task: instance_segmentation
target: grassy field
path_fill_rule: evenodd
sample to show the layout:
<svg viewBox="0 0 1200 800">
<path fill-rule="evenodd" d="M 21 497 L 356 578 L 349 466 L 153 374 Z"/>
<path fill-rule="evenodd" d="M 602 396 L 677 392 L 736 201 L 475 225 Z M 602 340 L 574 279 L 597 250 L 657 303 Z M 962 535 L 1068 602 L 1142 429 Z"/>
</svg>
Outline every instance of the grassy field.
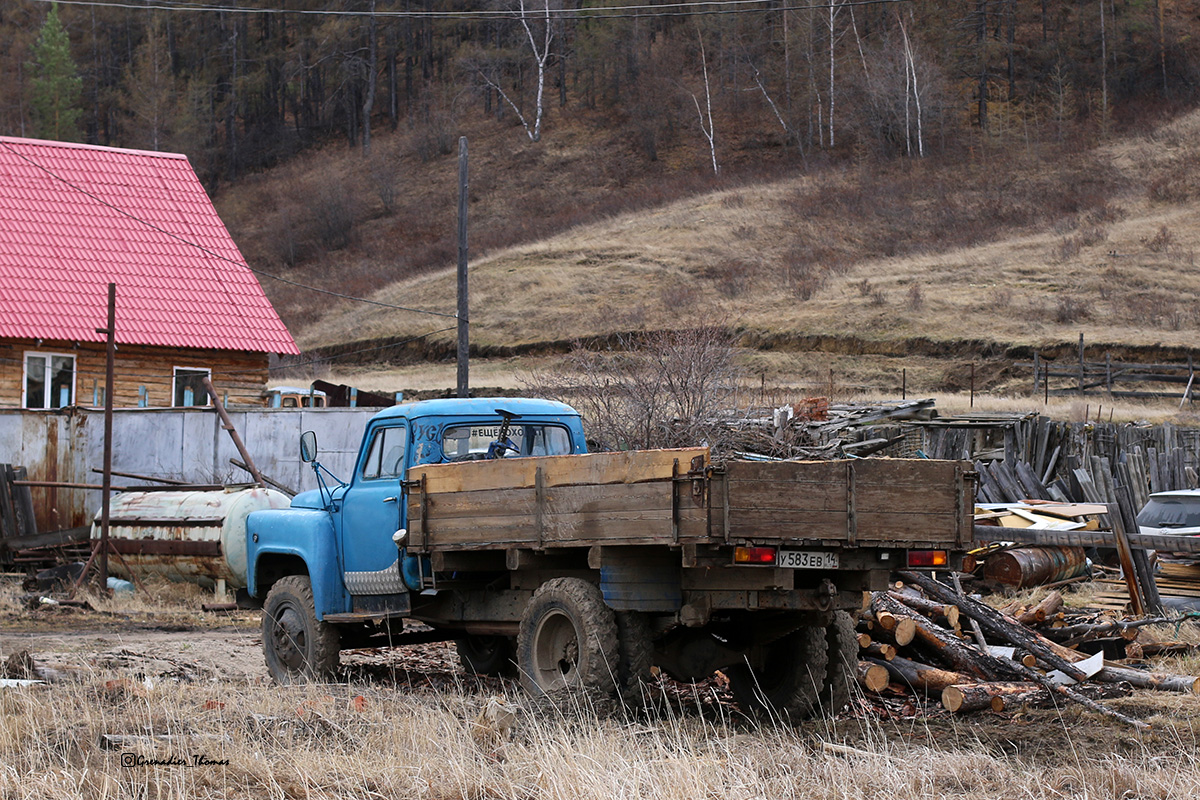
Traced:
<svg viewBox="0 0 1200 800">
<path fill-rule="evenodd" d="M 1111 704 L 1153 724 L 1140 734 L 1072 707 L 952 718 L 934 706 L 901 714 L 859 698 L 842 716 L 787 728 L 753 722 L 740 714 L 715 685 L 652 687 L 653 711 L 543 708 L 531 702 L 507 682 L 470 678 L 457 668 L 451 646 L 428 645 L 369 656 L 357 651 L 343 655 L 345 684 L 284 687 L 269 684 L 261 660 L 253 612 L 226 618 L 197 613 L 198 593 L 162 590 L 154 603 L 134 597 L 94 601 L 97 612 L 25 610 L 10 587 L 0 593 L 0 647 L 6 656 L 26 646 L 40 664 L 54 664 L 65 676 L 48 685 L 0 691 L 0 797 L 23 800 L 66 798 L 391 798 L 664 798 L 962 798 L 1191 798 L 1200 793 L 1200 705 L 1195 698 L 1142 692 Z M 1167 663 L 1174 670 L 1200 667 L 1193 657 Z"/>
<path fill-rule="evenodd" d="M 1196 160 L 1200 113 L 1170 123 L 1149 136 L 1109 144 L 1081 153 L 1012 153 L 980 157 L 965 165 L 909 163 L 790 178 L 718 191 L 587 224 L 529 245 L 491 253 L 472 262 L 472 340 L 482 346 L 513 346 L 632 330 L 719 322 L 742 332 L 743 344 L 903 356 L 922 342 L 940 343 L 946 355 L 972 356 L 981 343 L 1040 347 L 1073 342 L 1082 332 L 1090 342 L 1146 348 L 1191 346 L 1200 284 L 1194 256 L 1200 241 L 1200 179 Z M 296 332 L 303 347 L 426 333 L 444 325 L 403 311 L 343 305 Z M 449 312 L 455 304 L 452 268 L 380 288 L 376 300 Z"/>
</svg>

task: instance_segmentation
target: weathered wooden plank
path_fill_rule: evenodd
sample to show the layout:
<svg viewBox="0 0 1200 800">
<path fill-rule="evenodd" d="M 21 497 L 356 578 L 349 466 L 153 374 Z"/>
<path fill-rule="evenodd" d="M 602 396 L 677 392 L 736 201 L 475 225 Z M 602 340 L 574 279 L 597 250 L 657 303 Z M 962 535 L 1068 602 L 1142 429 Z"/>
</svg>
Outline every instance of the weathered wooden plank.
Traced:
<svg viewBox="0 0 1200 800">
<path fill-rule="evenodd" d="M 707 464 L 708 448 L 685 448 L 529 458 L 514 458 L 418 466 L 409 469 L 409 480 L 417 480 L 424 476 L 428 494 L 526 487 L 534 485 L 537 467 L 543 467 L 545 487 L 585 484 L 630 484 L 648 481 L 671 481 L 673 464 L 678 459 L 681 472 L 688 472 L 693 458 L 703 457 Z"/>
</svg>

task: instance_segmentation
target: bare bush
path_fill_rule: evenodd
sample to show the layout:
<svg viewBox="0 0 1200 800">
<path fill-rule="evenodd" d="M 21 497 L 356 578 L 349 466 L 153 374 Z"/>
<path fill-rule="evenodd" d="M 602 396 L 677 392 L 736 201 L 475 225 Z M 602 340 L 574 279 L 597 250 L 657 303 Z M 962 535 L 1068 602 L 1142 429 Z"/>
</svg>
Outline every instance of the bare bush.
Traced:
<svg viewBox="0 0 1200 800">
<path fill-rule="evenodd" d="M 707 276 L 715 282 L 718 290 L 727 297 L 737 297 L 744 293 L 750 286 L 757 270 L 753 263 L 742 259 L 732 259 L 721 263 L 707 270 Z"/>
<path fill-rule="evenodd" d="M 1056 300 L 1054 315 L 1055 321 L 1061 324 L 1072 323 L 1089 318 L 1089 313 L 1086 304 L 1074 297 L 1067 295 Z"/>
<path fill-rule="evenodd" d="M 600 353 L 578 346 L 567 356 L 565 369 L 536 372 L 521 382 L 533 394 L 572 403 L 581 413 L 597 449 L 616 450 L 707 445 L 721 450 L 729 433 L 716 423 L 718 413 L 730 407 L 742 372 L 735 364 L 732 336 L 721 326 L 618 336 L 613 347 Z"/>
<path fill-rule="evenodd" d="M 1074 235 L 1063 237 L 1060 241 L 1056 249 L 1056 254 L 1058 261 L 1063 262 L 1070 260 L 1078 256 L 1081 250 L 1082 243 L 1079 237 Z"/>
<path fill-rule="evenodd" d="M 787 269 L 786 282 L 793 296 L 801 300 L 809 300 L 821 289 L 825 281 L 823 272 L 814 265 L 806 263 L 793 264 L 789 264 Z"/>
<path fill-rule="evenodd" d="M 1013 298 L 1013 294 L 1012 290 L 1006 287 L 995 288 L 989 299 L 992 307 L 998 309 L 1006 309 L 1011 306 Z"/>
<path fill-rule="evenodd" d="M 1155 235 L 1145 240 L 1146 247 L 1153 253 L 1167 253 L 1175 240 L 1173 234 L 1166 225 L 1162 225 Z"/>
<path fill-rule="evenodd" d="M 920 284 L 914 282 L 909 287 L 907 293 L 909 310 L 918 311 L 924 308 L 925 301 L 924 295 Z"/>
</svg>

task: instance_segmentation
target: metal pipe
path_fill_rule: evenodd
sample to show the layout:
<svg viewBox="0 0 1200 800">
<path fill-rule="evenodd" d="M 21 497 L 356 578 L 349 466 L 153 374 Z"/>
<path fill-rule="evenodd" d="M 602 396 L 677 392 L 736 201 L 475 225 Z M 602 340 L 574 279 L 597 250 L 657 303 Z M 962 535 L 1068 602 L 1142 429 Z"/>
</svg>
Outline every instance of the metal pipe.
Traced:
<svg viewBox="0 0 1200 800">
<path fill-rule="evenodd" d="M 222 422 L 223 428 L 227 431 L 246 466 L 247 471 L 253 476 L 257 485 L 265 488 L 265 483 L 262 477 L 245 447 L 225 408 L 217 394 L 209 375 L 205 375 L 202 380 L 205 387 Z"/>
</svg>

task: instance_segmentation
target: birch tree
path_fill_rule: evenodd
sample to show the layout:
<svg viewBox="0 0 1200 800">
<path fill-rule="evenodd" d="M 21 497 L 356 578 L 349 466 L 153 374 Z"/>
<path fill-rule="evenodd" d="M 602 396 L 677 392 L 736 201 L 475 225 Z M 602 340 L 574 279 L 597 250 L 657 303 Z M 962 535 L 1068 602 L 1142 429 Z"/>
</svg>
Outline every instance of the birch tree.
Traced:
<svg viewBox="0 0 1200 800">
<path fill-rule="evenodd" d="M 517 14 L 524 38 L 531 52 L 536 70 L 535 96 L 532 125 L 519 106 L 493 77 L 482 70 L 477 70 L 477 74 L 487 83 L 514 112 L 532 142 L 540 142 L 544 113 L 546 69 L 551 53 L 554 31 L 551 0 L 543 0 L 541 9 L 527 7 L 526 0 L 518 0 Z M 540 21 L 541 29 L 537 30 Z"/>
<path fill-rule="evenodd" d="M 711 90 L 706 56 L 702 33 L 697 28 L 697 34 L 700 51 L 705 100 L 705 105 L 703 111 L 695 93 L 691 93 L 697 114 L 701 131 L 707 141 L 709 147 L 712 167 L 714 174 L 719 174 L 719 167 L 715 150 L 715 133 L 712 112 Z"/>
</svg>

